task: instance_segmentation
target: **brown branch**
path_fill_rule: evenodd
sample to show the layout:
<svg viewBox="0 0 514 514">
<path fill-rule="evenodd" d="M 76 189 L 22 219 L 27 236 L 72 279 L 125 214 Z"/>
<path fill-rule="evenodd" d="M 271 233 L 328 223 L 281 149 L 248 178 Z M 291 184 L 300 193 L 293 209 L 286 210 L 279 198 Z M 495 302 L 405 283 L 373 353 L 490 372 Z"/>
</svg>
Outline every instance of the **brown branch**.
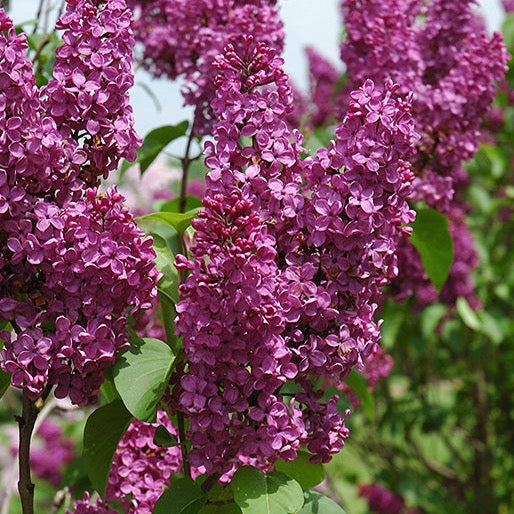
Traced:
<svg viewBox="0 0 514 514">
<path fill-rule="evenodd" d="M 23 398 L 22 416 L 18 417 L 19 431 L 19 452 L 18 456 L 19 462 L 19 474 L 18 489 L 21 501 L 23 514 L 34 514 L 34 485 L 31 480 L 30 453 L 30 447 L 32 434 L 38 413 L 38 409 L 33 401 L 29 399 L 25 392 Z"/>
</svg>

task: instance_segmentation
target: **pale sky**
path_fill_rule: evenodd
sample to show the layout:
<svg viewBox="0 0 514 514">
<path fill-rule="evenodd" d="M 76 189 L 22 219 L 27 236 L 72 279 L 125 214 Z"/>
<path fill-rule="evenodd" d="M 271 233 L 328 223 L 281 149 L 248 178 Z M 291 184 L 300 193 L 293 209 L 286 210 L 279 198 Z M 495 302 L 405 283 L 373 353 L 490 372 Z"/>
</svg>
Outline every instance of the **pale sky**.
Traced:
<svg viewBox="0 0 514 514">
<path fill-rule="evenodd" d="M 305 87 L 307 71 L 303 48 L 307 45 L 313 46 L 337 65 L 339 64 L 339 54 L 338 45 L 340 29 L 339 0 L 282 0 L 282 14 L 286 29 L 286 37 L 285 62 L 286 70 L 300 88 Z M 168 124 L 174 124 L 190 116 L 190 110 L 184 109 L 178 83 L 172 83 L 166 80 L 154 80 L 143 71 L 139 71 L 136 77 L 136 84 L 131 93 L 133 107 L 135 112 L 136 128 L 143 137 L 151 129 Z M 10 14 L 17 24 L 34 18 L 39 0 L 11 0 Z M 499 29 L 504 14 L 500 0 L 480 0 L 490 31 Z M 140 84 L 148 86 L 160 100 L 162 109 L 157 111 L 154 102 Z M 61 0 L 54 0 L 55 5 L 60 5 Z"/>
</svg>

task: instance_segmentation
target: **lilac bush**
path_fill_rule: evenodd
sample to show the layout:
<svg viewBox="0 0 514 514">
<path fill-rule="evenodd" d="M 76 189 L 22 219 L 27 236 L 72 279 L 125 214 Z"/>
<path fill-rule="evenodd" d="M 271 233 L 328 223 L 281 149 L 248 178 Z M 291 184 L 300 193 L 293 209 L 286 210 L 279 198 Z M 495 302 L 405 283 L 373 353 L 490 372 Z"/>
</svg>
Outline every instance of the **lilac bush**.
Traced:
<svg viewBox="0 0 514 514">
<path fill-rule="evenodd" d="M 482 21 L 472 10 L 473 1 L 342 0 L 346 34 L 340 50 L 347 69 L 344 76 L 314 49 L 307 49 L 310 89 L 304 96 L 293 88 L 283 66 L 284 30 L 276 0 L 126 0 L 85 0 L 68 0 L 55 26 L 63 43 L 56 46 L 51 78 L 41 86 L 41 48 L 18 31 L 0 8 L 0 323 L 0 379 L 22 391 L 23 405 L 19 423 L 19 488 L 23 513 L 34 513 L 30 468 L 60 487 L 57 469 L 71 459 L 72 448 L 49 444 L 59 434 L 44 420 L 42 434 L 54 458 L 44 462 L 37 450 L 30 453 L 31 432 L 51 393 L 78 406 L 100 405 L 86 420 L 82 461 L 88 481 L 100 496 L 63 487 L 67 499 L 53 504 L 78 513 L 159 513 L 186 506 L 194 511 L 260 512 L 251 502 L 263 500 L 286 513 L 334 503 L 309 489 L 321 482 L 322 467 L 341 451 L 349 435 L 348 411 L 338 392 L 346 393 L 353 409 L 364 403 L 356 376 L 370 390 L 391 371 L 393 360 L 380 345 L 382 320 L 377 317 L 388 296 L 402 301 L 414 296 L 418 308 L 439 299 L 451 306 L 463 296 L 475 310 L 480 306 L 471 274 L 478 260 L 466 218 L 469 207 L 462 193 L 469 180 L 463 165 L 478 149 L 481 121 L 487 115 L 508 57 L 500 35 L 486 36 Z M 132 52 L 140 65 L 156 77 L 182 80 L 184 103 L 195 108 L 192 123 L 161 127 L 142 139 L 136 134 L 129 92 L 134 83 Z M 448 238 L 453 241 L 455 259 L 443 289 L 438 291 L 430 271 L 409 239 L 420 204 L 436 210 L 448 220 Z M 170 157 L 181 172 L 178 198 L 169 189 L 170 178 L 136 182 L 137 196 L 154 202 L 158 213 L 138 204 L 136 220 L 113 182 L 118 167 L 121 188 L 127 161 L 137 161 L 141 176 L 172 140 L 186 137 L 184 155 Z M 409 513 L 403 497 L 374 484 L 360 488 L 373 510 Z M 206 171 L 205 186 L 191 175 L 193 165 Z M 203 166 L 190 151 L 196 143 L 203 146 Z"/>
</svg>

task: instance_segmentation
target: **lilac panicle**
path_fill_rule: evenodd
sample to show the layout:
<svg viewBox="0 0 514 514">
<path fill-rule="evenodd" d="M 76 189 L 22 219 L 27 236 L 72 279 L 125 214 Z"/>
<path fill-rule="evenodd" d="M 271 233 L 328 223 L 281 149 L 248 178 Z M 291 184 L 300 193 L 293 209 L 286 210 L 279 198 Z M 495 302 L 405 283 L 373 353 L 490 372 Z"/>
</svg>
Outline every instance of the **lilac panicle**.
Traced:
<svg viewBox="0 0 514 514">
<path fill-rule="evenodd" d="M 156 429 L 159 425 L 163 426 L 171 433 L 176 435 L 177 431 L 170 421 L 167 414 L 159 408 L 156 423 L 146 423 L 135 419 L 128 428 L 118 444 L 114 457 L 108 480 L 105 498 L 105 502 L 99 499 L 91 504 L 87 494 L 83 499 L 75 502 L 73 511 L 66 512 L 80 514 L 110 514 L 115 511 L 110 509 L 109 504 L 117 500 L 126 514 L 151 514 L 154 506 L 165 487 L 169 487 L 171 476 L 179 471 L 181 466 L 181 452 L 178 446 L 167 448 L 157 446 L 154 442 L 154 437 Z"/>
<path fill-rule="evenodd" d="M 309 380 L 316 376 L 338 382 L 374 348 L 380 333 L 374 319 L 373 295 L 397 273 L 395 249 L 413 216 L 405 201 L 413 175 L 406 161 L 417 139 L 410 113 L 411 100 L 397 97 L 395 84 L 387 83 L 383 93 L 370 81 L 353 93 L 349 114 L 336 130 L 336 141 L 313 157 L 302 161 L 301 133 L 289 130 L 286 119 L 292 110 L 293 94 L 275 49 L 246 37 L 239 52 L 230 44 L 215 61 L 217 94 L 211 105 L 219 120 L 214 130 L 215 142 L 206 144 L 208 174 L 204 208 L 193 223 L 196 230 L 191 249 L 192 261 L 178 255 L 177 268 L 191 272 L 180 288 L 181 301 L 177 306 L 177 328 L 183 339 L 188 368 L 173 390 L 173 407 L 190 417 L 191 463 L 202 472 L 223 474 L 244 463 L 265 467 L 278 458 L 293 460 L 300 445 L 305 445 L 313 454 L 313 460 L 327 462 L 342 446 L 348 434 L 335 397 L 323 403 Z M 297 394 L 281 394 L 284 383 L 296 381 Z"/>
<path fill-rule="evenodd" d="M 425 5 L 417 0 L 395 0 L 391 2 L 380 0 L 342 0 L 342 8 L 348 35 L 341 47 L 341 55 L 347 66 L 351 81 L 357 85 L 365 76 L 377 81 L 389 78 L 401 84 L 403 91 L 414 90 L 413 114 L 421 136 L 415 156 L 411 159 L 415 176 L 412 198 L 439 210 L 449 218 L 455 251 L 455 261 L 440 299 L 452 303 L 458 295 L 464 294 L 470 303 L 478 305 L 470 274 L 477 261 L 472 239 L 464 225 L 464 214 L 467 209 L 460 197 L 460 190 L 468 182 L 462 163 L 472 157 L 479 145 L 481 119 L 487 114 L 495 95 L 496 82 L 501 79 L 506 69 L 507 54 L 500 35 L 496 33 L 489 37 L 484 32 L 482 23 L 472 11 L 473 0 L 448 1 L 432 0 Z M 438 296 L 423 270 L 418 253 L 406 240 L 402 245 L 400 260 L 403 264 L 395 289 L 399 294 L 398 299 L 416 291 L 418 303 L 422 305 Z"/>
<path fill-rule="evenodd" d="M 19 329 L 16 338 L 5 332 L 2 337 L 6 342 L 1 354 L 3 370 L 10 372 L 12 385 L 25 389 L 31 398 L 36 398 L 47 383 L 56 385 L 55 395 L 59 397 L 69 395 L 73 403 L 86 404 L 95 402 L 103 377 L 103 371 L 113 363 L 117 351 L 127 347 L 128 337 L 125 328 L 128 314 L 151 307 L 150 299 L 155 296 L 156 272 L 153 261 L 155 256 L 150 239 L 142 240 L 143 233 L 136 226 L 130 214 L 122 204 L 123 197 L 113 189 L 99 198 L 96 190 L 85 190 L 85 199 L 68 203 L 64 209 L 43 200 L 35 204 L 26 224 L 28 230 L 9 237 L 7 246 L 12 264 L 26 263 L 27 275 L 21 276 L 11 267 L 3 280 L 7 295 L 0 300 L 0 311 L 5 319 L 12 320 Z"/>
<path fill-rule="evenodd" d="M 186 104 L 195 107 L 195 118 L 194 129 L 196 133 L 204 135 L 211 132 L 216 120 L 209 105 L 216 93 L 214 82 L 216 72 L 212 65 L 214 58 L 223 51 L 225 45 L 231 41 L 238 47 L 243 36 L 250 34 L 258 40 L 267 42 L 279 51 L 283 48 L 284 40 L 283 24 L 279 17 L 275 0 L 130 0 L 129 4 L 134 10 L 136 18 L 135 31 L 136 38 L 142 45 L 142 64 L 153 76 L 165 76 L 173 80 L 184 76 L 183 94 Z"/>
<path fill-rule="evenodd" d="M 89 187 L 91 166 L 97 163 L 106 172 L 122 155 L 130 156 L 116 134 L 132 135 L 131 109 L 126 102 L 126 86 L 131 83 L 130 66 L 131 40 L 109 44 L 108 40 L 129 34 L 130 17 L 123 1 L 91 2 L 70 0 L 67 13 L 60 19 L 71 22 L 73 35 L 67 32 L 56 64 L 55 79 L 42 91 L 36 88 L 31 66 L 26 56 L 27 43 L 24 35 L 18 36 L 4 11 L 0 9 L 0 150 L 0 318 L 10 321 L 15 329 L 14 333 L 2 332 L 0 336 L 5 343 L 1 353 L 1 367 L 10 373 L 13 386 L 24 389 L 31 399 L 36 399 L 47 385 L 55 385 L 57 397 L 69 396 L 75 404 L 88 404 L 96 401 L 104 370 L 114 362 L 116 352 L 129 344 L 125 328 L 128 315 L 149 307 L 156 294 L 157 275 L 151 239 L 146 239 L 123 204 L 124 198 L 114 189 L 101 196 Z M 98 139 L 88 146 L 87 127 L 79 127 L 81 116 L 92 118 L 92 113 L 84 109 L 100 99 L 107 101 L 110 93 L 117 106 L 104 112 Z M 76 77 L 82 73 L 93 81 L 101 79 L 87 68 L 92 62 L 94 53 L 81 46 L 86 44 L 101 50 L 106 60 L 103 70 L 110 83 L 101 82 L 103 92 Z M 58 83 L 66 90 L 70 108 L 75 114 L 52 111 L 60 97 L 57 93 L 52 101 L 48 93 Z M 72 59 L 74 69 L 71 73 L 61 58 Z M 81 12 L 81 18 L 72 22 L 74 8 Z"/>
<path fill-rule="evenodd" d="M 121 159 L 135 160 L 135 150 L 140 144 L 140 139 L 135 132 L 132 108 L 129 103 L 128 91 L 134 83 L 132 68 L 132 50 L 135 43 L 131 28 L 132 18 L 124 0 L 67 0 L 67 8 L 55 27 L 63 32 L 63 44 L 57 48 L 53 78 L 43 90 L 45 108 L 55 121 L 62 135 L 68 137 L 73 134 L 80 139 L 82 150 L 86 153 L 88 161 L 82 172 L 82 179 L 91 186 L 96 186 L 98 177 L 107 178 L 108 173 L 116 169 Z"/>
</svg>

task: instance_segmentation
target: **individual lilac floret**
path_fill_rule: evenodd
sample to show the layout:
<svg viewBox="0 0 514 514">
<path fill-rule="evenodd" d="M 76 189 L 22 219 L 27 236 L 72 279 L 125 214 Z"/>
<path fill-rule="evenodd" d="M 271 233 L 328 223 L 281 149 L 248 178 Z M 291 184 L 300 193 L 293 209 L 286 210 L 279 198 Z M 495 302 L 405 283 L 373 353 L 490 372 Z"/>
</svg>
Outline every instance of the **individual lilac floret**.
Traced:
<svg viewBox="0 0 514 514">
<path fill-rule="evenodd" d="M 280 52 L 284 46 L 284 37 L 283 25 L 278 13 L 275 0 L 130 0 L 129 4 L 134 10 L 136 19 L 135 30 L 136 39 L 142 44 L 142 64 L 155 76 L 165 76 L 172 79 L 184 76 L 183 94 L 186 104 L 195 107 L 194 132 L 200 134 L 209 134 L 217 121 L 209 105 L 216 93 L 214 82 L 217 71 L 211 66 L 215 56 L 222 52 L 227 43 L 233 42 L 238 49 L 243 36 L 252 35 L 258 40 L 267 42 Z"/>
<path fill-rule="evenodd" d="M 130 214 L 123 205 L 123 197 L 113 189 L 103 196 L 97 196 L 97 190 L 87 190 L 84 200 L 68 203 L 64 209 L 43 200 L 36 204 L 25 232 L 10 237 L 7 242 L 12 264 L 25 263 L 33 272 L 8 295 L 0 300 L 0 311 L 3 318 L 13 321 L 18 328 L 15 337 L 5 331 L 1 337 L 6 341 L 1 354 L 3 369 L 11 373 L 12 384 L 25 390 L 33 400 L 40 394 L 47 383 L 57 386 L 55 393 L 58 398 L 69 395 L 73 403 L 82 405 L 95 402 L 103 377 L 103 371 L 113 363 L 117 352 L 129 344 L 125 327 L 128 315 L 142 309 L 148 309 L 156 293 L 157 272 L 153 262 L 155 255 L 150 238 L 143 240 L 143 232 L 136 227 Z"/>
<path fill-rule="evenodd" d="M 71 135 L 81 141 L 81 147 L 87 155 L 87 166 L 83 166 L 82 177 L 90 186 L 96 186 L 98 177 L 106 178 L 109 172 L 117 169 L 120 159 L 135 160 L 135 151 L 141 142 L 134 129 L 133 111 L 129 103 L 128 91 L 134 83 L 132 68 L 132 50 L 135 43 L 131 28 L 132 16 L 124 0 L 67 0 L 67 9 L 57 22 L 56 29 L 64 31 L 62 36 L 64 43 L 56 49 L 53 78 L 43 90 L 47 112 L 56 122 L 60 132 L 66 137 Z"/>
</svg>

